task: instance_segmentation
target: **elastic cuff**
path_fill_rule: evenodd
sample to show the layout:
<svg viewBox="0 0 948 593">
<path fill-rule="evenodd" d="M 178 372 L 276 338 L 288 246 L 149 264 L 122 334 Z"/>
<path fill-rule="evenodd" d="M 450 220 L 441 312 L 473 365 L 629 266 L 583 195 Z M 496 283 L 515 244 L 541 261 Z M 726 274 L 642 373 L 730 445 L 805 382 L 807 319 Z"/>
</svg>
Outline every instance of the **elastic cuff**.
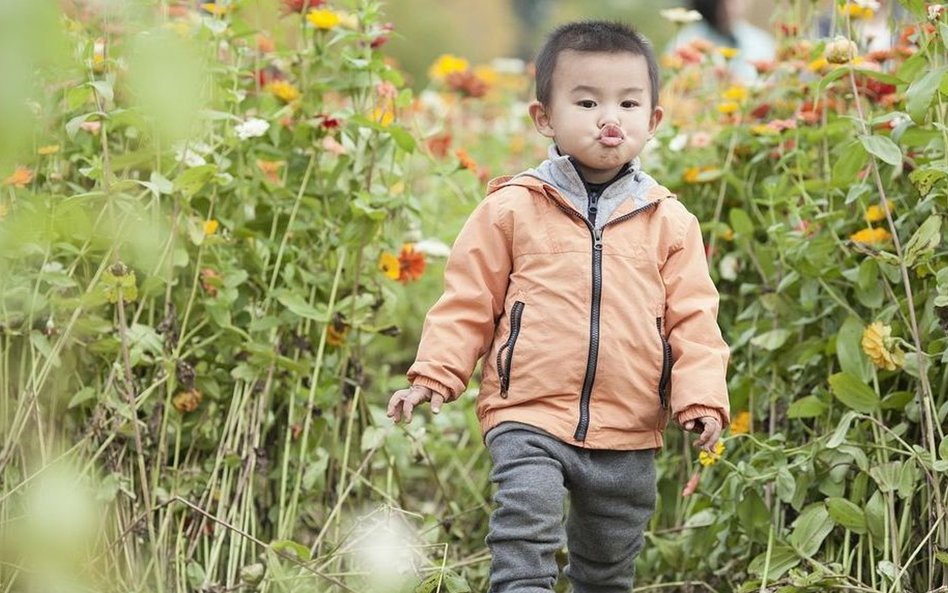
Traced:
<svg viewBox="0 0 948 593">
<path fill-rule="evenodd" d="M 417 376 L 412 382 L 413 387 L 415 385 L 426 387 L 443 396 L 445 402 L 453 401 L 456 397 L 447 386 L 437 381 L 425 377 Z"/>
<path fill-rule="evenodd" d="M 721 424 L 722 428 L 726 427 L 727 423 L 724 417 L 721 413 L 719 409 L 700 405 L 692 405 L 678 414 L 677 419 L 678 424 L 682 426 L 687 422 L 693 420 L 706 416 L 710 416 L 718 418 Z"/>
</svg>

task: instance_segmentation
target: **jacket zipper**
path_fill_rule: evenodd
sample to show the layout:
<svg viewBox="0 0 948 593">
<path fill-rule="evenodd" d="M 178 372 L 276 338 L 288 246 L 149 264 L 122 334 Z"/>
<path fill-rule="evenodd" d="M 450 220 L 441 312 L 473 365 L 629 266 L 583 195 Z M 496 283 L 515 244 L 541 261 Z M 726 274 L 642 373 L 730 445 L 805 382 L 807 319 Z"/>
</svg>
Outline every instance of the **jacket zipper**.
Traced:
<svg viewBox="0 0 948 593">
<path fill-rule="evenodd" d="M 590 342 L 587 361 L 587 366 L 580 401 L 580 418 L 573 438 L 578 441 L 584 441 L 588 432 L 590 399 L 595 377 L 598 358 L 600 323 L 600 316 L 602 281 L 602 259 L 603 237 L 605 227 L 624 221 L 644 211 L 656 206 L 659 201 L 654 201 L 629 213 L 608 222 L 600 229 L 596 229 L 590 221 L 575 210 L 568 209 L 557 203 L 557 207 L 569 214 L 578 217 L 585 223 L 591 234 L 593 243 L 592 258 L 592 298 L 590 318 Z"/>
<path fill-rule="evenodd" d="M 511 312 L 511 323 L 510 334 L 506 343 L 498 350 L 497 359 L 497 368 L 501 389 L 501 397 L 506 399 L 509 388 L 510 380 L 512 359 L 516 342 L 520 332 L 522 315 L 525 303 L 521 301 L 516 301 L 513 306 Z M 502 366 L 503 354 L 506 349 L 506 364 Z"/>
<path fill-rule="evenodd" d="M 656 324 L 662 345 L 663 353 L 662 369 L 659 383 L 658 392 L 661 405 L 663 409 L 667 409 L 667 396 L 670 379 L 671 363 L 671 348 L 664 335 L 662 326 L 663 322 L 663 317 L 656 317 Z"/>
</svg>

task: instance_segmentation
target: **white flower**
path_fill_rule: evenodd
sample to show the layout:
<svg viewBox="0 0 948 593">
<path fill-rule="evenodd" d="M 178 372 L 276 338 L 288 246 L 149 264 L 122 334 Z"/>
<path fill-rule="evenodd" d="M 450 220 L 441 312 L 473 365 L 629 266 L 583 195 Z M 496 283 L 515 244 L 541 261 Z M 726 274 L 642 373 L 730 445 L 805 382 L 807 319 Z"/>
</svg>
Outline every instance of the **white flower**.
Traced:
<svg viewBox="0 0 948 593">
<path fill-rule="evenodd" d="M 255 118 L 251 118 L 246 121 L 236 126 L 235 131 L 240 139 L 244 140 L 250 138 L 263 136 L 271 125 L 265 120 Z"/>
<path fill-rule="evenodd" d="M 932 4 L 927 7 L 928 19 L 931 20 L 937 20 L 944 12 L 947 7 L 943 4 Z"/>
<path fill-rule="evenodd" d="M 702 20 L 702 16 L 698 11 L 685 9 L 680 7 L 675 8 L 660 10 L 660 15 L 664 18 L 676 24 L 684 24 L 696 22 Z"/>
<path fill-rule="evenodd" d="M 850 0 L 851 3 L 865 9 L 869 9 L 875 12 L 878 12 L 881 6 L 877 0 Z"/>
<path fill-rule="evenodd" d="M 669 150 L 674 152 L 678 152 L 682 150 L 687 144 L 688 140 L 688 134 L 680 133 L 673 138 L 669 141 L 668 146 Z"/>
<path fill-rule="evenodd" d="M 524 60 L 516 58 L 496 58 L 491 61 L 491 66 L 497 73 L 518 75 L 525 73 L 526 65 Z"/>
<path fill-rule="evenodd" d="M 175 159 L 180 162 L 184 162 L 187 167 L 193 167 L 205 165 L 206 163 L 205 159 L 199 154 L 189 148 L 175 150 Z"/>
<path fill-rule="evenodd" d="M 438 239 L 425 239 L 414 244 L 413 250 L 427 255 L 437 257 L 447 257 L 450 253 L 450 247 Z"/>
</svg>

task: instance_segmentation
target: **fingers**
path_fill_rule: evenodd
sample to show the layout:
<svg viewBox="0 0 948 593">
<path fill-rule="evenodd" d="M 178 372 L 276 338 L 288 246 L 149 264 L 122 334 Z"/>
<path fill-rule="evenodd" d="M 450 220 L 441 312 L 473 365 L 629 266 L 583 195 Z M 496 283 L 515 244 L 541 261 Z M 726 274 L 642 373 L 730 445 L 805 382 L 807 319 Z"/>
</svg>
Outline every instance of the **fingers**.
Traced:
<svg viewBox="0 0 948 593">
<path fill-rule="evenodd" d="M 433 392 L 428 388 L 420 386 L 413 386 L 409 388 L 396 391 L 390 399 L 387 409 L 386 415 L 394 420 L 393 422 L 398 423 L 403 417 L 406 423 L 410 423 L 412 419 L 414 407 L 425 401 L 431 401 L 433 411 L 437 413 L 444 401 L 444 397 L 439 394 Z"/>
<path fill-rule="evenodd" d="M 436 414 L 440 412 L 440 408 L 444 402 L 444 397 L 439 393 L 433 393 L 431 400 L 431 404 L 432 412 Z"/>
<path fill-rule="evenodd" d="M 717 419 L 709 417 L 704 417 L 702 421 L 704 429 L 698 438 L 695 442 L 695 446 L 702 448 L 707 451 L 712 451 L 720 436 L 721 432 L 721 426 Z"/>
</svg>

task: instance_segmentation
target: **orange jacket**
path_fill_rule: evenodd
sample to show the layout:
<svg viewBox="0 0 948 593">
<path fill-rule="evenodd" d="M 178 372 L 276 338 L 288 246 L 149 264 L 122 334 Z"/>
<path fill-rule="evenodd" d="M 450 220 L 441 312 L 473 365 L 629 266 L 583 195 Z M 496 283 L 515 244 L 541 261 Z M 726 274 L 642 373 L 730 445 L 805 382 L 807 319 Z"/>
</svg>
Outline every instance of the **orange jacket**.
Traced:
<svg viewBox="0 0 948 593">
<path fill-rule="evenodd" d="M 426 317 L 416 360 L 407 373 L 410 383 L 431 388 L 452 401 L 464 391 L 476 364 L 486 354 L 476 409 L 483 434 L 502 421 L 518 421 L 541 428 L 565 442 L 586 448 L 626 450 L 663 447 L 662 434 L 671 414 L 680 423 L 706 415 L 719 415 L 725 427 L 730 421 L 725 372 L 730 352 L 717 324 L 718 294 L 710 278 L 698 221 L 664 186 L 650 188 L 644 207 L 627 198 L 600 231 L 594 231 L 574 205 L 550 185 L 530 176 L 498 178 L 489 184 L 487 198 L 477 206 L 457 238 L 445 269 L 445 291 Z"/>
</svg>

